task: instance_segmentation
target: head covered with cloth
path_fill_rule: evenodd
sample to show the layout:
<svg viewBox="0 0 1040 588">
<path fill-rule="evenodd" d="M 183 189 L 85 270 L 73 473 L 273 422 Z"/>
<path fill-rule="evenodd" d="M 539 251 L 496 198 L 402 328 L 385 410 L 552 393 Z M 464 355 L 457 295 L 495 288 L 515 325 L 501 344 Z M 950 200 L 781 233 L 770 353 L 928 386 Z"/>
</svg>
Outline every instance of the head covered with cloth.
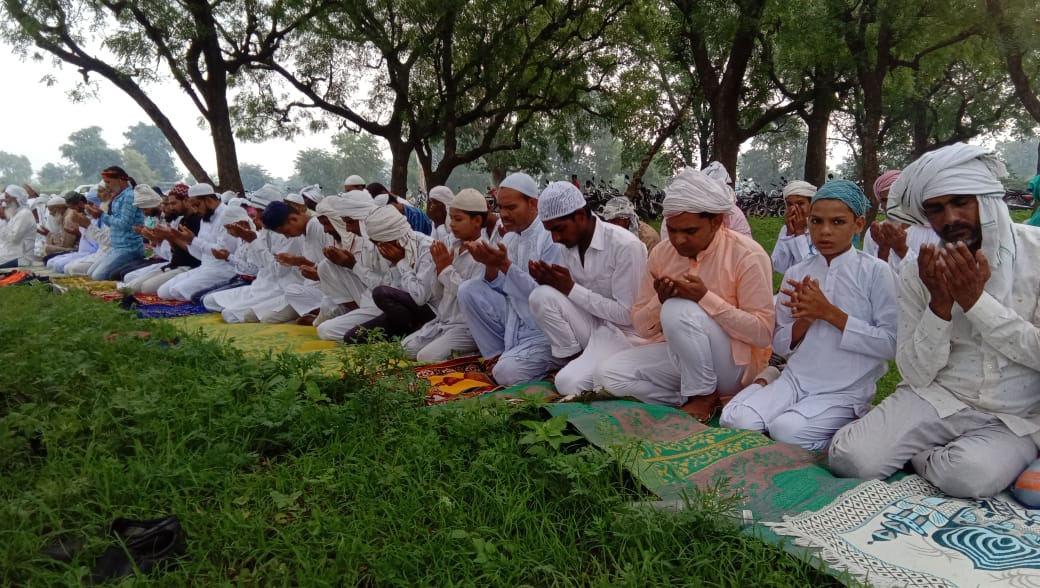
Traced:
<svg viewBox="0 0 1040 588">
<path fill-rule="evenodd" d="M 624 227 L 637 236 L 639 236 L 640 220 L 631 199 L 626 196 L 619 196 L 610 199 L 603 205 L 597 213 L 604 221 Z"/>
<path fill-rule="evenodd" d="M 399 247 L 404 250 L 404 258 L 401 262 L 408 266 L 414 266 L 418 258 L 418 245 L 412 228 L 405 217 L 394 206 L 386 205 L 376 209 L 369 214 L 362 223 L 368 238 L 378 246 L 382 256 L 387 257 L 384 251 L 395 246 Z"/>
<path fill-rule="evenodd" d="M 687 167 L 676 176 L 665 190 L 665 198 L 661 203 L 669 240 L 678 253 L 683 256 L 693 258 L 708 247 L 724 223 L 724 214 L 730 212 L 735 205 L 735 195 L 726 184 L 719 180 L 710 177 L 691 167 Z"/>
</svg>

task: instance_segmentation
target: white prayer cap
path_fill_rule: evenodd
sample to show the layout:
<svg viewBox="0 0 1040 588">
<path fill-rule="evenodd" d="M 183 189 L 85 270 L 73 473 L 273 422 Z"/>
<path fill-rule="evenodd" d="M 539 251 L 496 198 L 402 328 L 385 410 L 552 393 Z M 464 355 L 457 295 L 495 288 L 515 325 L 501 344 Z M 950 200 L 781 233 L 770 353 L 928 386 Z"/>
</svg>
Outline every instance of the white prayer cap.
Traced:
<svg viewBox="0 0 1040 588">
<path fill-rule="evenodd" d="M 811 199 L 817 192 L 817 187 L 808 182 L 801 180 L 794 180 L 785 185 L 782 191 L 782 196 L 785 198 L 792 195 L 796 195 L 806 197 Z"/>
<path fill-rule="evenodd" d="M 237 193 L 229 190 L 222 193 L 220 196 L 221 201 L 226 204 L 230 202 L 232 199 L 237 197 Z"/>
<path fill-rule="evenodd" d="M 294 203 L 300 205 L 306 205 L 302 194 L 296 193 L 291 193 L 284 198 L 285 202 L 289 202 Z"/>
<path fill-rule="evenodd" d="M 389 195 L 385 194 L 380 194 L 373 199 L 373 202 L 378 206 L 385 206 L 389 204 Z"/>
<path fill-rule="evenodd" d="M 213 187 L 207 183 L 199 183 L 189 187 L 188 194 L 189 197 L 194 198 L 208 196 L 214 196 L 216 195 Z"/>
<path fill-rule="evenodd" d="M 957 143 L 927 153 L 906 167 L 890 188 L 889 201 L 898 201 L 898 211 L 916 224 L 925 224 L 923 205 L 926 200 L 944 195 L 1003 196 L 1004 190 L 999 178 L 1007 174 L 1005 165 L 989 149 L 963 143 Z"/>
<path fill-rule="evenodd" d="M 478 190 L 471 188 L 467 188 L 460 191 L 454 198 L 450 204 L 450 208 L 456 209 L 469 212 L 475 212 L 479 213 L 488 211 L 487 200 Z"/>
<path fill-rule="evenodd" d="M 687 167 L 676 176 L 665 190 L 665 197 L 662 203 L 663 215 L 667 218 L 683 213 L 711 213 L 722 214 L 730 211 L 735 204 L 735 195 L 728 185 L 719 180 L 708 177 L 693 167 Z"/>
<path fill-rule="evenodd" d="M 727 184 L 732 184 L 733 182 L 731 177 L 724 165 L 718 161 L 713 161 L 701 171 L 702 173 L 707 176 L 714 179 L 719 180 Z"/>
<path fill-rule="evenodd" d="M 374 211 L 363 221 L 369 238 L 376 242 L 387 242 L 405 239 L 413 232 L 405 216 L 392 206 L 381 206 Z"/>
<path fill-rule="evenodd" d="M 554 220 L 570 214 L 586 206 L 586 201 L 580 190 L 569 182 L 558 181 L 549 184 L 540 194 L 538 208 L 539 216 L 542 221 Z"/>
<path fill-rule="evenodd" d="M 344 186 L 364 186 L 367 184 L 362 177 L 355 174 L 348 177 L 344 182 Z"/>
<path fill-rule="evenodd" d="M 258 208 L 263 209 L 272 202 L 281 201 L 284 199 L 283 193 L 275 186 L 271 184 L 266 184 L 258 190 L 254 191 L 247 195 L 246 199 Z"/>
<path fill-rule="evenodd" d="M 250 222 L 250 219 L 246 210 L 240 206 L 227 206 L 224 210 L 220 218 L 221 225 L 227 225 L 242 221 Z"/>
<path fill-rule="evenodd" d="M 536 182 L 527 173 L 517 172 L 506 177 L 499 186 L 500 188 L 509 188 L 515 190 L 528 197 L 538 199 L 539 194 Z"/>
<path fill-rule="evenodd" d="M 300 190 L 300 194 L 306 198 L 316 203 L 320 202 L 325 197 L 321 190 L 320 185 L 316 184 L 307 186 Z"/>
<path fill-rule="evenodd" d="M 29 196 L 26 190 L 20 186 L 12 184 L 7 186 L 4 191 L 5 194 L 17 200 L 20 206 L 28 206 Z"/>
<path fill-rule="evenodd" d="M 47 207 L 63 206 L 63 207 L 68 205 L 64 197 L 55 195 L 50 197 L 47 201 Z"/>
<path fill-rule="evenodd" d="M 240 197 L 232 198 L 225 203 L 228 207 L 241 207 L 248 206 L 251 204 L 245 199 Z"/>
<path fill-rule="evenodd" d="M 140 209 L 146 209 L 158 207 L 162 202 L 162 197 L 147 184 L 137 184 L 134 188 L 134 195 L 133 204 Z"/>
<path fill-rule="evenodd" d="M 445 186 L 435 186 L 430 190 L 429 195 L 430 199 L 438 201 L 442 203 L 447 207 L 450 207 L 455 196 L 450 189 Z"/>
<path fill-rule="evenodd" d="M 345 202 L 343 209 L 345 216 L 351 219 L 361 221 L 366 219 L 377 207 L 373 199 L 367 190 L 352 190 L 340 196 Z"/>
</svg>

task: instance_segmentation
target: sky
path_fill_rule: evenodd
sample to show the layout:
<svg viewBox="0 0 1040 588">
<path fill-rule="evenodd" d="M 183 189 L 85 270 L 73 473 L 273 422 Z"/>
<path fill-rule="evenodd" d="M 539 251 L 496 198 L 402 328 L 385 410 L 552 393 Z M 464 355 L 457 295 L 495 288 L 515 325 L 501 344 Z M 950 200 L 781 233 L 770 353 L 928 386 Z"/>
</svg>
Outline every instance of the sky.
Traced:
<svg viewBox="0 0 1040 588">
<path fill-rule="evenodd" d="M 141 122 L 153 124 L 136 103 L 106 80 L 98 76 L 101 98 L 77 103 L 70 100 L 67 94 L 81 78 L 75 68 L 68 65 L 59 70 L 52 68 L 49 59 L 41 62 L 23 61 L 4 45 L 0 45 L 0 69 L 3 73 L 3 90 L 0 94 L 0 110 L 3 114 L 3 128 L 0 132 L 0 151 L 28 157 L 35 173 L 47 163 L 64 163 L 59 148 L 73 131 L 94 125 L 102 127 L 104 136 L 111 147 L 121 149 L 125 142 L 123 135 L 127 128 Z M 209 133 L 198 127 L 199 114 L 188 97 L 172 84 L 151 88 L 151 95 L 178 129 L 196 156 L 210 172 L 217 172 Z M 293 172 L 293 162 L 298 151 L 307 148 L 330 148 L 329 135 L 312 135 L 298 138 L 294 141 L 272 140 L 261 143 L 238 143 L 239 162 L 262 165 L 275 177 L 288 178 Z M 49 87 L 40 80 L 49 73 L 57 77 L 57 83 Z M 182 171 L 185 167 L 175 158 L 175 162 Z"/>
</svg>

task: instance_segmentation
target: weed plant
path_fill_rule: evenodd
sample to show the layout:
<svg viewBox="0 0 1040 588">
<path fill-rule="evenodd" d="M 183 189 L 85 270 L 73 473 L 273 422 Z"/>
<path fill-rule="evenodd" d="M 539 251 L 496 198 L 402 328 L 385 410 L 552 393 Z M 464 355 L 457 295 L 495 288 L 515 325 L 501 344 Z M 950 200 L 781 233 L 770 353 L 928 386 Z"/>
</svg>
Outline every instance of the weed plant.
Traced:
<svg viewBox="0 0 1040 588">
<path fill-rule="evenodd" d="M 107 543 L 95 535 L 116 517 L 149 518 L 176 512 L 188 534 L 188 554 L 178 569 L 135 581 L 163 586 L 210 585 L 567 586 L 774 586 L 837 585 L 834 579 L 744 534 L 728 522 L 725 500 L 694 498 L 691 508 L 678 513 L 631 507 L 632 502 L 649 498 L 625 472 L 622 453 L 605 454 L 570 436 L 561 423 L 546 419 L 537 403 L 463 402 L 428 409 L 422 407 L 422 392 L 410 371 L 398 369 L 399 345 L 376 343 L 353 355 L 342 379 L 328 380 L 310 363 L 288 354 L 252 360 L 230 347 L 179 331 L 169 322 L 144 320 L 80 293 L 52 294 L 44 287 L 0 288 L 0 586 L 78 585 Z M 86 539 L 84 551 L 69 565 L 50 563 L 38 554 L 40 548 L 59 539 Z"/>
</svg>

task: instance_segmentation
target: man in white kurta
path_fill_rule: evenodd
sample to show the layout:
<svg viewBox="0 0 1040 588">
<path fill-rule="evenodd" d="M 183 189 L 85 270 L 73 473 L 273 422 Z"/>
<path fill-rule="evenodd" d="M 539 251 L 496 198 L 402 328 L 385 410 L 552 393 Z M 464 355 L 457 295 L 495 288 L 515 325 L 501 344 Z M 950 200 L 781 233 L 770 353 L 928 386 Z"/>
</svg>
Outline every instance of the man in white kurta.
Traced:
<svg viewBox="0 0 1040 588">
<path fill-rule="evenodd" d="M 214 251 L 224 250 L 233 252 L 237 245 L 237 241 L 229 236 L 220 219 L 225 207 L 209 184 L 201 183 L 189 187 L 189 198 L 196 199 L 194 203 L 202 218 L 198 235 L 192 234 L 190 230 L 181 225 L 174 229 L 166 229 L 165 236 L 188 250 L 191 255 L 201 261 L 199 266 L 174 277 L 160 286 L 157 292 L 160 297 L 187 301 L 192 299 L 195 294 L 227 282 L 236 276 L 235 268 L 231 263 L 214 255 Z"/>
<path fill-rule="evenodd" d="M 499 357 L 491 373 L 498 384 L 508 386 L 539 380 L 562 363 L 552 356 L 551 344 L 533 316 L 529 302 L 530 294 L 538 285 L 529 273 L 529 262 L 542 261 L 551 264 L 558 263 L 562 250 L 538 219 L 538 189 L 533 179 L 525 173 L 515 173 L 503 180 L 496 195 L 502 224 L 508 232 L 498 245 L 481 242 L 467 244 L 473 257 L 485 267 L 484 276 L 464 282 L 459 288 L 458 297 L 460 308 L 481 353 L 487 359 Z"/>
<path fill-rule="evenodd" d="M 888 196 L 891 187 L 900 175 L 900 170 L 888 170 L 877 178 L 874 184 L 874 191 L 879 201 L 879 208 L 887 213 L 883 222 L 875 221 L 865 235 L 863 247 L 863 251 L 887 262 L 898 276 L 904 264 L 914 262 L 922 245 L 941 243 L 941 239 L 931 227 L 914 224 L 900 214 L 898 202 L 891 199 L 891 207 Z"/>
<path fill-rule="evenodd" d="M 1040 233 L 1033 227 L 1012 223 L 999 179 L 1004 166 L 988 149 L 964 144 L 957 144 L 927 153 L 905 169 L 890 191 L 904 213 L 919 224 L 929 223 L 945 242 L 942 247 L 923 245 L 916 263 L 905 265 L 900 275 L 899 316 L 896 361 L 904 380 L 891 395 L 861 419 L 837 432 L 829 450 L 829 467 L 840 476 L 884 479 L 902 468 L 908 460 L 916 472 L 951 497 L 989 497 L 1008 487 L 1038 454 L 1036 442 L 1040 437 L 1040 312 L 1038 301 Z"/>
<path fill-rule="evenodd" d="M 786 207 L 784 222 L 771 255 L 771 259 L 774 271 L 784 274 L 793 266 L 815 253 L 808 232 L 808 217 L 810 202 L 818 189 L 811 184 L 801 180 L 794 180 L 785 185 L 782 192 Z"/>
<path fill-rule="evenodd" d="M 448 211 L 453 239 L 448 243 L 436 241 L 429 247 L 437 270 L 437 279 L 433 289 L 440 300 L 436 308 L 436 318 L 402 340 L 402 345 L 408 358 L 424 362 L 446 361 L 454 353 L 470 353 L 478 349 L 458 305 L 457 295 L 460 285 L 466 280 L 479 278 L 485 267 L 474 259 L 464 243 L 482 240 L 482 228 L 488 212 L 486 199 L 475 189 L 464 189 L 454 196 Z"/>
<path fill-rule="evenodd" d="M 36 221 L 28 204 L 29 197 L 27 191 L 20 186 L 10 185 L 5 188 L 3 195 L 4 216 L 8 222 L 0 230 L 0 267 L 7 267 L 28 266 L 32 264 L 36 233 Z"/>
<path fill-rule="evenodd" d="M 551 343 L 553 356 L 567 363 L 554 378 L 557 391 L 566 397 L 596 389 L 595 374 L 600 363 L 615 353 L 631 346 L 636 337 L 632 322 L 631 308 L 638 292 L 646 264 L 647 252 L 642 242 L 629 231 L 598 219 L 589 210 L 583 195 L 571 182 L 554 182 L 543 190 L 539 199 L 539 216 L 555 242 L 564 247 L 559 265 L 539 261 L 531 264 L 530 273 L 540 285 L 531 293 L 530 304 L 534 318 Z"/>
<path fill-rule="evenodd" d="M 427 214 L 434 226 L 431 236 L 435 239 L 450 246 L 453 239 L 453 235 L 448 223 L 448 211 L 455 196 L 451 189 L 445 186 L 434 186 L 429 193 L 429 201 L 427 207 Z"/>
<path fill-rule="evenodd" d="M 832 180 L 815 194 L 809 218 L 814 238 L 824 243 L 819 252 L 788 269 L 776 306 L 776 326 L 773 339 L 773 352 L 788 359 L 786 367 L 777 379 L 769 384 L 752 383 L 724 407 L 720 419 L 721 426 L 767 432 L 773 439 L 813 450 L 824 450 L 838 429 L 869 411 L 878 379 L 887 372 L 888 362 L 895 354 L 897 311 L 895 278 L 885 263 L 854 248 L 851 239 L 862 227 L 869 202 L 855 183 Z M 837 210 L 836 220 L 826 207 Z"/>
</svg>

